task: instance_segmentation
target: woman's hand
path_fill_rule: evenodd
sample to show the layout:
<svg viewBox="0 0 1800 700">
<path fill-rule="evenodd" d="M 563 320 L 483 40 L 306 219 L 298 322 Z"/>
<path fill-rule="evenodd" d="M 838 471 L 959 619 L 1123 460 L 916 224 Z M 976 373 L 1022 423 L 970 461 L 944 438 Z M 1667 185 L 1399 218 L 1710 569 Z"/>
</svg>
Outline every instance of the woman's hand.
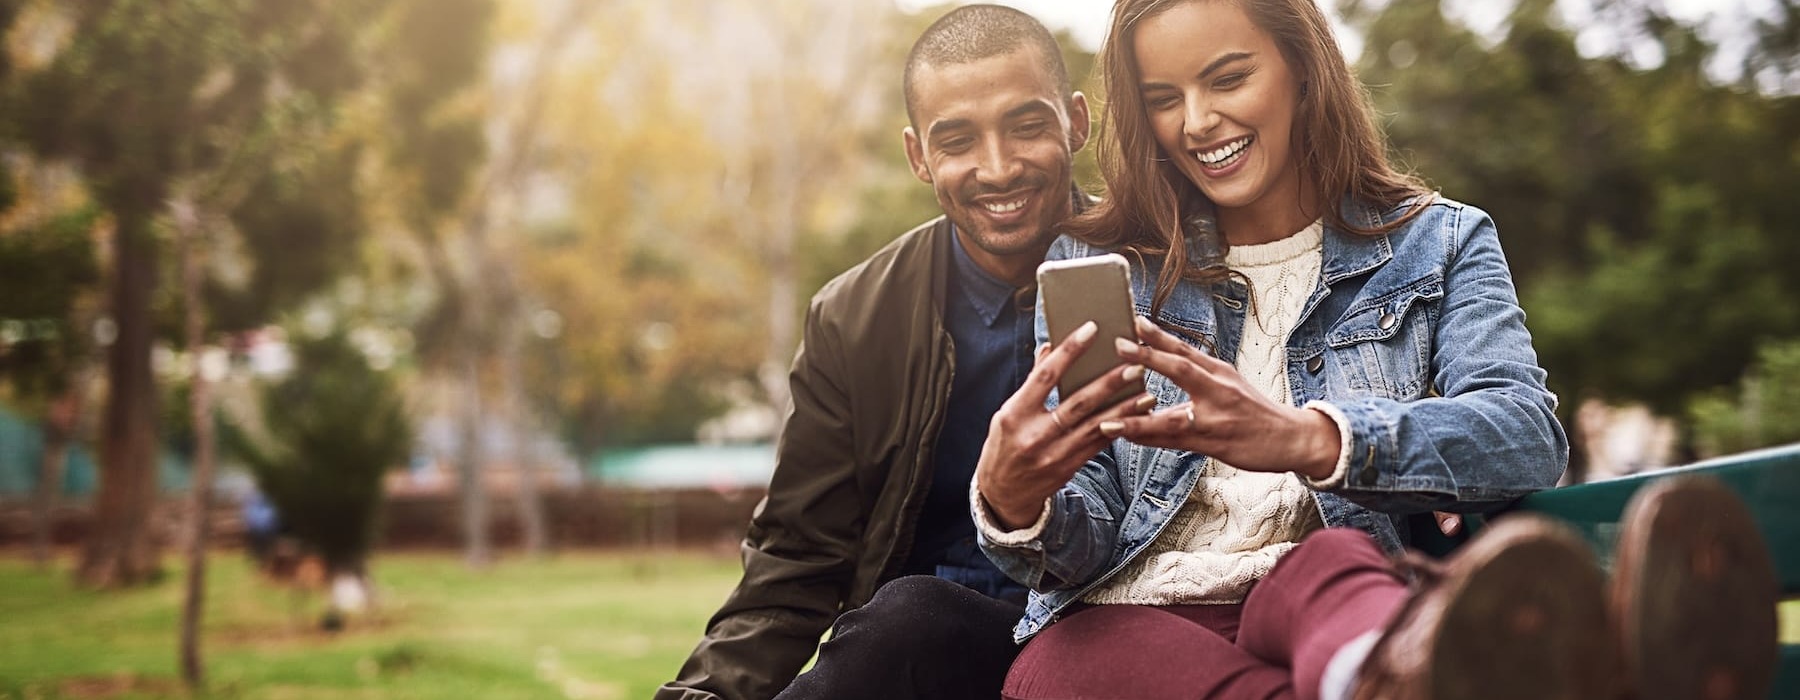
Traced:
<svg viewBox="0 0 1800 700">
<path fill-rule="evenodd" d="M 1028 527 L 1041 516 L 1045 499 L 1064 486 L 1083 465 L 1111 441 L 1100 429 L 1102 423 L 1141 416 L 1155 406 L 1155 398 L 1141 394 L 1107 407 L 1103 401 L 1131 382 L 1142 383 L 1143 366 L 1132 363 L 1107 373 L 1062 400 L 1054 411 L 1045 411 L 1045 400 L 1073 361 L 1093 342 L 1098 328 L 1089 321 L 1052 349 L 1042 347 L 1033 370 L 1020 389 L 993 415 L 976 471 L 976 489 L 1000 524 L 1012 531 Z"/>
<path fill-rule="evenodd" d="M 1148 415 L 1121 417 L 1098 426 L 1106 437 L 1121 437 L 1141 445 L 1189 450 L 1211 456 L 1240 469 L 1264 472 L 1293 471 L 1319 480 L 1331 476 L 1342 447 L 1337 425 L 1323 413 L 1280 404 L 1264 396 L 1228 363 L 1208 356 L 1141 317 L 1137 319 L 1137 331 L 1145 346 L 1119 341 L 1117 351 L 1126 362 L 1139 363 L 1166 376 L 1189 395 L 1189 402 Z"/>
</svg>

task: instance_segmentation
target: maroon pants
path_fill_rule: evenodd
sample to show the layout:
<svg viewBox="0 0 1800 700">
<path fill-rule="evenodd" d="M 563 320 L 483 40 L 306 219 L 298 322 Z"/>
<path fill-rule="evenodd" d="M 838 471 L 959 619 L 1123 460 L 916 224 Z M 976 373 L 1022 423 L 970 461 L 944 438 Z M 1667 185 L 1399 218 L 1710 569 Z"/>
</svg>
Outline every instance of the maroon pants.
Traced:
<svg viewBox="0 0 1800 700">
<path fill-rule="evenodd" d="M 1104 605 L 1083 607 L 1042 631 L 1028 643 L 1008 674 L 1002 695 L 1009 700 L 1210 698 L 1237 699 L 1293 698 L 1316 700 L 1325 666 L 1343 644 L 1385 625 L 1407 596 L 1405 584 L 1370 537 L 1353 528 L 1316 531 L 1282 558 L 1252 590 L 1241 606 L 1166 606 Z"/>
</svg>

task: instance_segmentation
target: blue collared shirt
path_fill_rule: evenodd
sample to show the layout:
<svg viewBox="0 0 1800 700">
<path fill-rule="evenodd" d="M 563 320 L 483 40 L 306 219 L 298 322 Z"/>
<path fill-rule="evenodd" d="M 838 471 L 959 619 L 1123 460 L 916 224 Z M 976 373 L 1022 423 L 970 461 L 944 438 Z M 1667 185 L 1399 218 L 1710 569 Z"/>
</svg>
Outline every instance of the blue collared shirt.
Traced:
<svg viewBox="0 0 1800 700">
<path fill-rule="evenodd" d="M 937 439 L 933 479 L 917 524 L 913 548 L 906 567 L 907 573 L 932 574 L 963 584 L 992 597 L 1023 601 L 1026 590 L 1001 573 L 977 546 L 968 497 L 969 485 L 986 438 L 991 417 L 1022 384 L 1033 367 L 1035 287 L 1016 288 L 984 271 L 964 249 L 961 232 L 957 230 L 945 295 L 944 323 L 953 343 L 955 368 L 944 420 Z"/>
</svg>

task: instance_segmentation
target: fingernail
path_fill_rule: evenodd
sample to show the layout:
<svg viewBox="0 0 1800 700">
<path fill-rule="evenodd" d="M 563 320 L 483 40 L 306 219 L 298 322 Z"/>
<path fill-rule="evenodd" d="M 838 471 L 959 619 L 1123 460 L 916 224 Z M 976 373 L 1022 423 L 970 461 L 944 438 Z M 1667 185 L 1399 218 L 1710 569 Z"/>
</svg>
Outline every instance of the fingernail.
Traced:
<svg viewBox="0 0 1800 700">
<path fill-rule="evenodd" d="M 1099 424 L 1099 430 L 1108 438 L 1114 437 L 1123 430 L 1124 424 L 1120 421 L 1104 421 Z"/>
<path fill-rule="evenodd" d="M 1115 346 L 1119 354 L 1127 356 L 1135 356 L 1139 349 L 1139 345 L 1125 338 L 1115 338 Z"/>
<path fill-rule="evenodd" d="M 1144 366 L 1133 364 L 1126 367 L 1122 373 L 1122 378 L 1126 381 L 1135 381 L 1140 379 L 1144 374 Z"/>
<path fill-rule="evenodd" d="M 1146 394 L 1135 400 L 1134 407 L 1139 411 L 1146 411 L 1156 406 L 1158 402 L 1157 397 Z"/>
<path fill-rule="evenodd" d="M 1459 530 L 1460 524 L 1460 519 L 1456 517 L 1448 517 L 1441 521 L 1441 525 L 1443 532 L 1447 535 L 1453 535 Z"/>
<path fill-rule="evenodd" d="M 1135 321 L 1136 327 L 1139 331 L 1141 333 L 1156 329 L 1155 324 L 1145 317 L 1139 316 L 1135 316 Z"/>
<path fill-rule="evenodd" d="M 1071 338 L 1078 342 L 1085 342 L 1092 339 L 1097 334 L 1097 324 L 1093 321 L 1088 321 L 1071 334 Z"/>
</svg>

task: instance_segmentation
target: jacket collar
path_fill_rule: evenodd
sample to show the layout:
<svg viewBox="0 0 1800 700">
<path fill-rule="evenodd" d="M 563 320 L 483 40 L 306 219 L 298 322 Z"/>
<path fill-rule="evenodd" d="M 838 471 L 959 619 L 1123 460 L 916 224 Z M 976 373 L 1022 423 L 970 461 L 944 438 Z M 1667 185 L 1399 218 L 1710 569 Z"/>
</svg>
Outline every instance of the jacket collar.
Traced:
<svg viewBox="0 0 1800 700">
<path fill-rule="evenodd" d="M 1365 235 L 1343 230 L 1328 224 L 1325 228 L 1325 237 L 1323 242 L 1321 275 L 1326 285 L 1374 270 L 1393 259 L 1392 243 L 1386 235 Z M 1340 211 L 1344 220 L 1365 228 L 1378 227 L 1386 218 L 1383 212 L 1346 197 L 1341 204 Z M 1403 212 L 1415 202 L 1410 199 L 1385 214 L 1389 216 Z"/>
</svg>

